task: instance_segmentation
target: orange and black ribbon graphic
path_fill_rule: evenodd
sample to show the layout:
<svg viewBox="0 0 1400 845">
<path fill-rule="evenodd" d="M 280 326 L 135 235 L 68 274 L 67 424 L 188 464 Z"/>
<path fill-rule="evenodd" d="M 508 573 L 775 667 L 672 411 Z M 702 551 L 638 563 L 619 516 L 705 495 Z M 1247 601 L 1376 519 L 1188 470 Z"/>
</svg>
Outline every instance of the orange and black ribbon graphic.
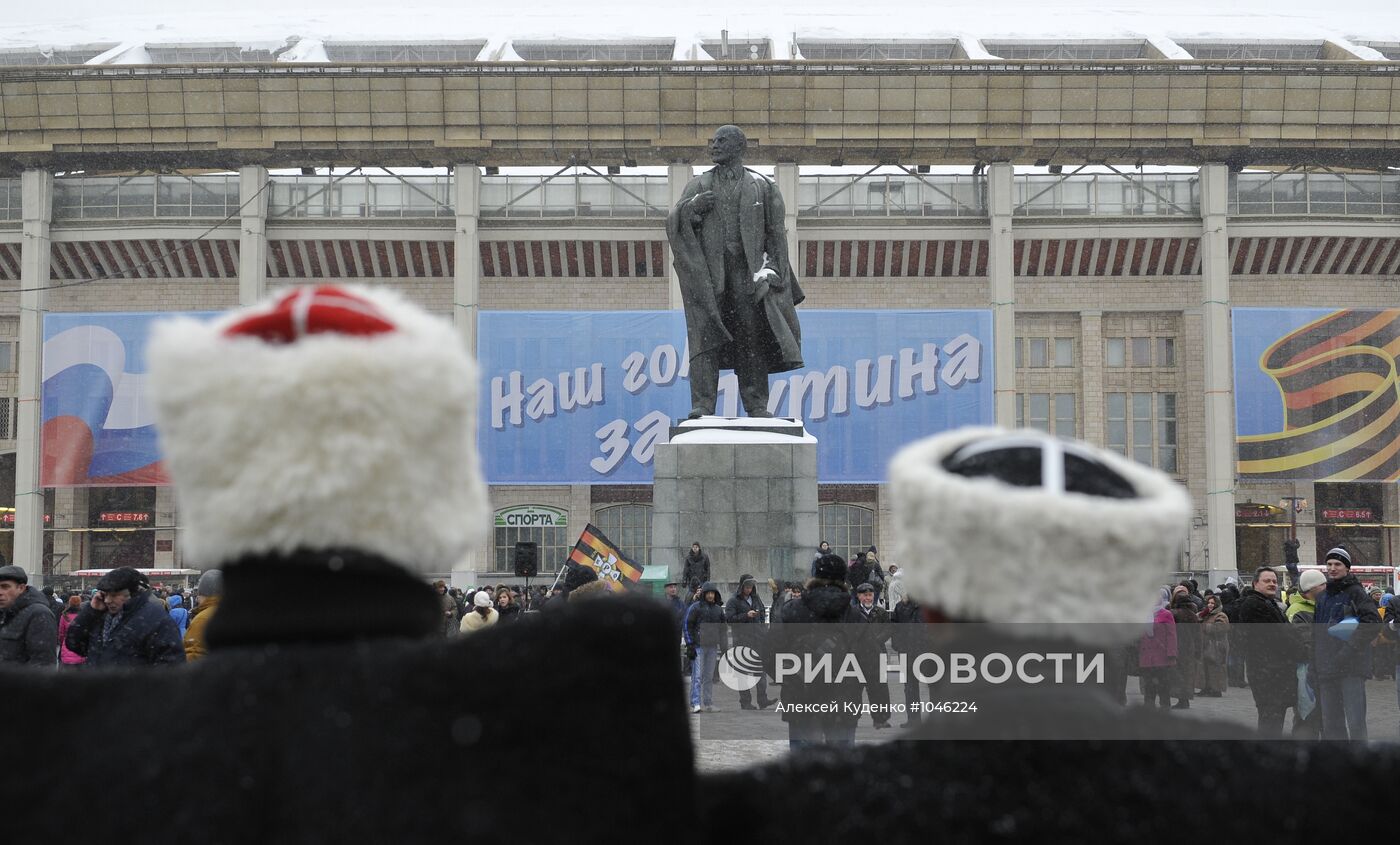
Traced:
<svg viewBox="0 0 1400 845">
<path fill-rule="evenodd" d="M 1300 328 L 1272 344 L 1260 357 L 1260 366 L 1281 391 L 1284 408 L 1283 428 L 1279 432 L 1238 437 L 1240 475 L 1255 479 L 1309 479 L 1323 481 L 1400 480 L 1400 387 L 1397 383 L 1396 357 L 1400 354 L 1400 309 L 1376 310 L 1347 309 L 1336 312 Z"/>
</svg>

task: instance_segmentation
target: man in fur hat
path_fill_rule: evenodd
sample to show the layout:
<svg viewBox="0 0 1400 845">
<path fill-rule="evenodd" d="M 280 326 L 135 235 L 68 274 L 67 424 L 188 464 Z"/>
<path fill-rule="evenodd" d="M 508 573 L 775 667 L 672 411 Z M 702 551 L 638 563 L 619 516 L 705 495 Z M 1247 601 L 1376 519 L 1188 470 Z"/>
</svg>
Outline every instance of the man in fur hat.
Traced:
<svg viewBox="0 0 1400 845">
<path fill-rule="evenodd" d="M 180 672 L 90 672 L 26 682 L 11 673 L 0 679 L 8 712 L 23 715 L 27 730 L 13 732 L 5 750 L 15 759 L 53 761 L 44 781 L 62 789 L 31 789 L 8 810 L 7 827 L 36 842 L 67 838 L 75 799 L 111 842 L 148 841 L 153 817 L 170 830 L 198 829 L 209 842 L 417 842 L 514 838 L 515 817 L 499 812 L 497 795 L 551 778 L 567 784 L 625 784 L 626 797 L 600 812 L 532 831 L 534 841 L 576 842 L 614 838 L 620 829 L 644 841 L 670 839 L 675 819 L 652 811 L 693 793 L 689 732 L 676 673 L 669 611 L 641 597 L 577 603 L 524 623 L 443 639 L 444 604 L 426 575 L 450 570 L 484 538 L 491 515 L 475 446 L 478 372 L 454 327 L 385 289 L 293 285 L 261 305 L 236 310 L 211 321 L 175 319 L 158 327 L 147 349 L 157 425 L 182 518 L 184 558 L 195 566 L 223 571 L 223 598 L 206 634 L 210 655 Z M 566 749 L 540 729 L 566 715 L 616 722 L 618 728 L 578 732 Z M 54 735 L 90 737 L 100 756 L 73 766 L 53 757 L 48 743 Z M 152 726 L 195 742 L 152 742 Z"/>
</svg>

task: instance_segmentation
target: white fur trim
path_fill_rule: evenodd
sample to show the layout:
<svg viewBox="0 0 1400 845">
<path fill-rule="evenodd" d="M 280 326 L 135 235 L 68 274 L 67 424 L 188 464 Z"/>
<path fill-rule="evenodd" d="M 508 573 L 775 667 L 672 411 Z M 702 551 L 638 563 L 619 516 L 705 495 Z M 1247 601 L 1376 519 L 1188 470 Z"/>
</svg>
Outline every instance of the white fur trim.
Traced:
<svg viewBox="0 0 1400 845">
<path fill-rule="evenodd" d="M 285 345 L 222 335 L 225 328 L 251 312 L 241 308 L 208 323 L 180 317 L 156 325 L 148 350 L 153 398 L 163 453 L 179 505 L 187 561 L 202 568 L 216 567 L 245 555 L 341 547 L 375 553 L 420 573 L 450 571 L 486 533 L 490 511 L 474 445 L 478 370 L 453 327 L 390 291 L 343 285 L 381 308 L 398 328 L 394 333 L 360 337 L 319 333 Z"/>
<path fill-rule="evenodd" d="M 991 478 L 970 478 L 946 472 L 941 461 L 966 442 L 1010 432 L 995 428 L 964 428 L 915 442 L 896 453 L 889 466 L 900 571 L 910 595 L 960 621 L 1055 623 L 1086 622 L 1140 623 L 1150 620 L 1159 589 L 1175 566 L 1186 531 L 1190 500 L 1182 487 L 1163 473 L 1095 448 L 1097 458 L 1126 479 L 1141 497 L 1127 500 L 1012 486 Z"/>
</svg>

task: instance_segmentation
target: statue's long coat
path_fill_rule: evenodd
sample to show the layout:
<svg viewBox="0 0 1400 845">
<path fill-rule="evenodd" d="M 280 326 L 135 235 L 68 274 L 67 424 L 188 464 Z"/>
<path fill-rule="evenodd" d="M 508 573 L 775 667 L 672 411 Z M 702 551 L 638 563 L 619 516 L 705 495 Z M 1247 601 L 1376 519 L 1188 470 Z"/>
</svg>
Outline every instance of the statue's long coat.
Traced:
<svg viewBox="0 0 1400 845">
<path fill-rule="evenodd" d="M 723 226 L 717 208 L 704 215 L 696 215 L 689 205 L 698 193 L 714 190 L 712 170 L 691 180 L 667 219 L 667 230 L 684 304 L 691 359 L 704 352 L 719 350 L 718 368 L 734 368 L 733 336 L 722 320 L 720 304 L 725 283 Z M 761 300 L 768 330 L 762 344 L 762 358 L 770 374 L 802 368 L 801 337 L 795 306 L 805 299 L 789 260 L 784 224 L 785 212 L 782 196 L 768 178 L 744 170 L 740 199 L 740 231 L 749 267 L 753 273 L 765 267 L 773 269 L 786 283 L 781 291 L 770 287 Z"/>
</svg>

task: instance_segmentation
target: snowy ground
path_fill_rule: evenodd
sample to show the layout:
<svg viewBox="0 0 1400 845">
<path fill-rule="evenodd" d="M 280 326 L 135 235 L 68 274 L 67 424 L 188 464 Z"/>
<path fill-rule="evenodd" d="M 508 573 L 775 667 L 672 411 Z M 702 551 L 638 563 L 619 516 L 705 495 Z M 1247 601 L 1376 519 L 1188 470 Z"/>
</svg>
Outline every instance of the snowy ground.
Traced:
<svg viewBox="0 0 1400 845">
<path fill-rule="evenodd" d="M 724 771 L 775 760 L 788 753 L 788 743 L 782 740 L 754 738 L 753 719 L 762 718 L 772 723 L 764 733 L 770 736 L 781 731 L 780 716 L 770 710 L 761 714 L 741 712 L 736 693 L 717 683 L 714 688 L 717 712 L 692 715 L 691 720 L 698 769 L 702 772 Z M 1390 743 L 1400 742 L 1400 712 L 1394 679 L 1368 681 L 1368 727 L 1372 741 Z M 1172 712 L 1180 718 L 1214 718 L 1239 723 L 1244 730 L 1256 726 L 1257 713 L 1249 689 L 1232 688 L 1221 698 L 1196 698 L 1189 710 Z M 880 742 L 898 739 L 902 732 L 898 727 L 876 732 L 865 717 L 859 726 L 857 741 Z M 1141 704 L 1136 681 L 1130 678 L 1129 688 L 1130 706 Z M 1292 711 L 1285 718 L 1285 737 L 1291 729 Z M 892 687 L 892 700 L 902 701 L 902 691 Z"/>
</svg>

